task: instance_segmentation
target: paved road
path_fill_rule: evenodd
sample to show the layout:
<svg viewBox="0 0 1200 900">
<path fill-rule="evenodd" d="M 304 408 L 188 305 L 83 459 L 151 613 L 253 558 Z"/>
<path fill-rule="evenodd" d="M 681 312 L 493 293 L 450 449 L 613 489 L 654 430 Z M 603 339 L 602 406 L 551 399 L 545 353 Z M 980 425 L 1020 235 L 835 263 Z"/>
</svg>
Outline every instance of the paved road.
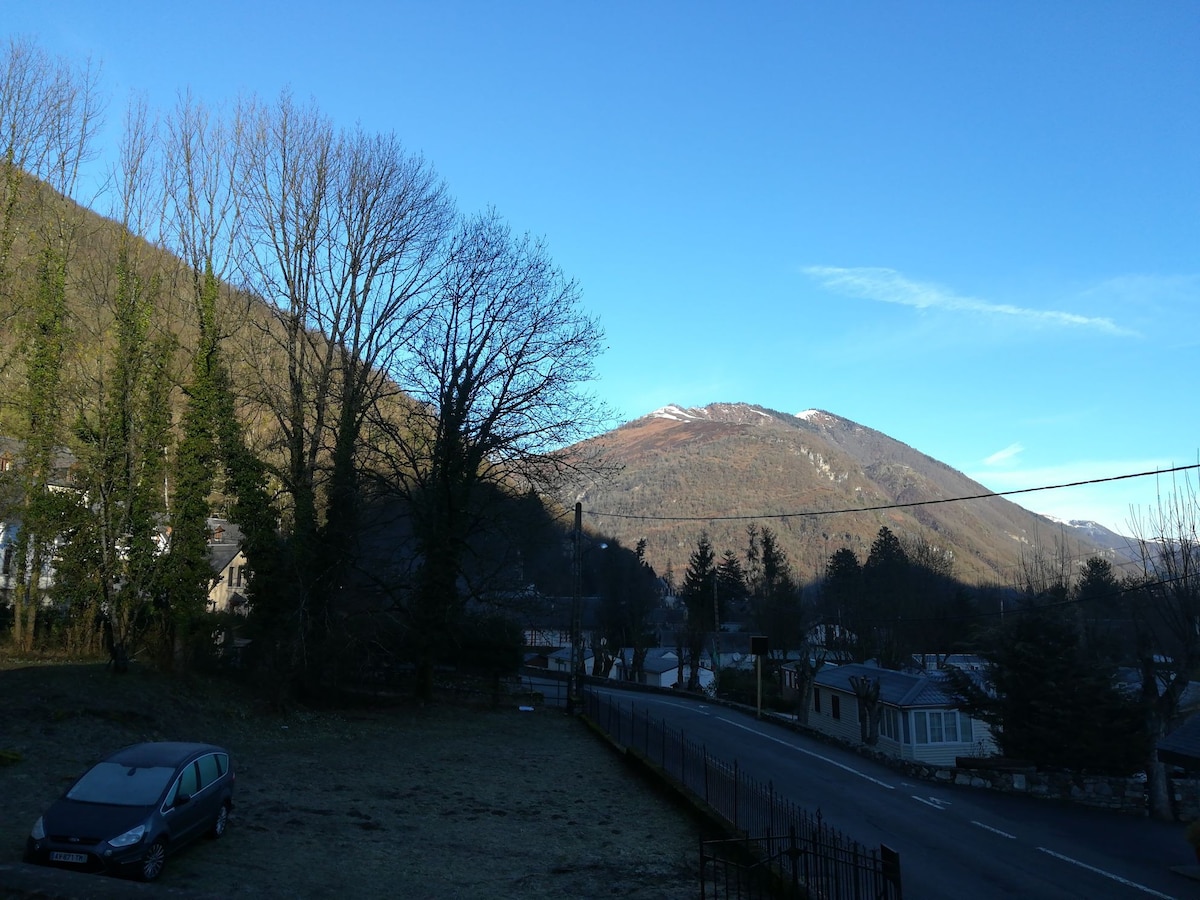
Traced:
<svg viewBox="0 0 1200 900">
<path fill-rule="evenodd" d="M 1025 797 L 912 780 L 858 755 L 729 708 L 686 698 L 600 688 L 598 692 L 645 711 L 706 746 L 710 754 L 731 763 L 759 781 L 771 781 L 776 791 L 811 812 L 820 811 L 825 821 L 866 846 L 885 844 L 900 853 L 905 898 L 991 900 L 995 898 L 1176 898 L 1200 898 L 1200 883 L 1170 870 L 1192 862 L 1181 826 L 1106 811 L 1086 809 Z"/>
</svg>

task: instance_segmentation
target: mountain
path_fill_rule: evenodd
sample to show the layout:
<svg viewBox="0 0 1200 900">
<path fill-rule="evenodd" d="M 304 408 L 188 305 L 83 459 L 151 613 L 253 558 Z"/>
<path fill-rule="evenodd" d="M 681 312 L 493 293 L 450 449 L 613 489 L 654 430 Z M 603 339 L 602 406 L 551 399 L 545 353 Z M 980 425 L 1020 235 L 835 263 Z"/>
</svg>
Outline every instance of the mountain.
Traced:
<svg viewBox="0 0 1200 900">
<path fill-rule="evenodd" d="M 719 558 L 728 549 L 744 558 L 748 525 L 771 528 L 801 581 L 818 579 L 831 553 L 849 546 L 863 562 L 881 526 L 886 526 L 907 545 L 952 561 L 954 576 L 967 583 L 1006 586 L 1018 583 L 1035 560 L 1065 556 L 1077 562 L 1097 554 L 1121 563 L 1116 534 L 1100 539 L 1093 530 L 1055 522 L 999 497 L 959 500 L 991 492 L 950 467 L 878 431 L 822 410 L 809 410 L 793 415 L 746 403 L 717 403 L 695 409 L 669 405 L 571 448 L 581 458 L 598 456 L 611 472 L 584 485 L 580 494 L 563 500 L 582 502 L 586 527 L 631 547 L 645 538 L 647 559 L 660 574 L 669 571 L 680 581 L 701 530 L 707 531 Z"/>
</svg>

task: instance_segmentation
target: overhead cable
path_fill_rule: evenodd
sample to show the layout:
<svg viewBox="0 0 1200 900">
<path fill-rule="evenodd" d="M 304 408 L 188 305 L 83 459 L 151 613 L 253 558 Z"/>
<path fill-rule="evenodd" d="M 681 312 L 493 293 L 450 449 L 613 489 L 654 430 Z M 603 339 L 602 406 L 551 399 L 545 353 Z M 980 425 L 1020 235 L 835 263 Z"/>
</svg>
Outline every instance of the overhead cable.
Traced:
<svg viewBox="0 0 1200 900">
<path fill-rule="evenodd" d="M 1052 485 L 955 497 L 886 504 L 866 507 L 748 515 L 671 516 L 617 513 L 592 510 L 583 510 L 592 516 L 636 520 L 688 522 L 701 522 L 804 518 L 855 513 L 882 511 L 1010 496 L 1029 493 L 1098 484 L 1200 469 L 1200 463 L 1169 468 Z"/>
</svg>

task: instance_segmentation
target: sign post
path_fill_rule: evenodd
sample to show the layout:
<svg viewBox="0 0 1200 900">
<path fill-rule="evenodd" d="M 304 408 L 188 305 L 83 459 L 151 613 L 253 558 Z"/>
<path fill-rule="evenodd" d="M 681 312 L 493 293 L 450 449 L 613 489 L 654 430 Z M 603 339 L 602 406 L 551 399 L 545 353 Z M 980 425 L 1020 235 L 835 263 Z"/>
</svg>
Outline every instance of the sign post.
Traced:
<svg viewBox="0 0 1200 900">
<path fill-rule="evenodd" d="M 761 663 L 762 657 L 768 653 L 768 640 L 766 636 L 752 635 L 750 639 L 750 649 L 756 660 L 757 692 L 756 718 L 761 718 L 762 700 L 762 686 Z"/>
</svg>

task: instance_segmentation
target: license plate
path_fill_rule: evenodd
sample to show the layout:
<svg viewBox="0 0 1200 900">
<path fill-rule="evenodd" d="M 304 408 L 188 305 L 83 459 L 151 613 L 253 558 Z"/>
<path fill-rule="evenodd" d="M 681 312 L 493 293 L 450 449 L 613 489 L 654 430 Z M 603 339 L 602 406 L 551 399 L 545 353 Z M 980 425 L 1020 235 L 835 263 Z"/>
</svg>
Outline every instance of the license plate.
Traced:
<svg viewBox="0 0 1200 900">
<path fill-rule="evenodd" d="M 87 854 L 80 853 L 62 852 L 55 851 L 50 853 L 50 860 L 56 862 L 62 862 L 79 864 L 83 864 L 87 862 L 88 858 Z"/>
</svg>

